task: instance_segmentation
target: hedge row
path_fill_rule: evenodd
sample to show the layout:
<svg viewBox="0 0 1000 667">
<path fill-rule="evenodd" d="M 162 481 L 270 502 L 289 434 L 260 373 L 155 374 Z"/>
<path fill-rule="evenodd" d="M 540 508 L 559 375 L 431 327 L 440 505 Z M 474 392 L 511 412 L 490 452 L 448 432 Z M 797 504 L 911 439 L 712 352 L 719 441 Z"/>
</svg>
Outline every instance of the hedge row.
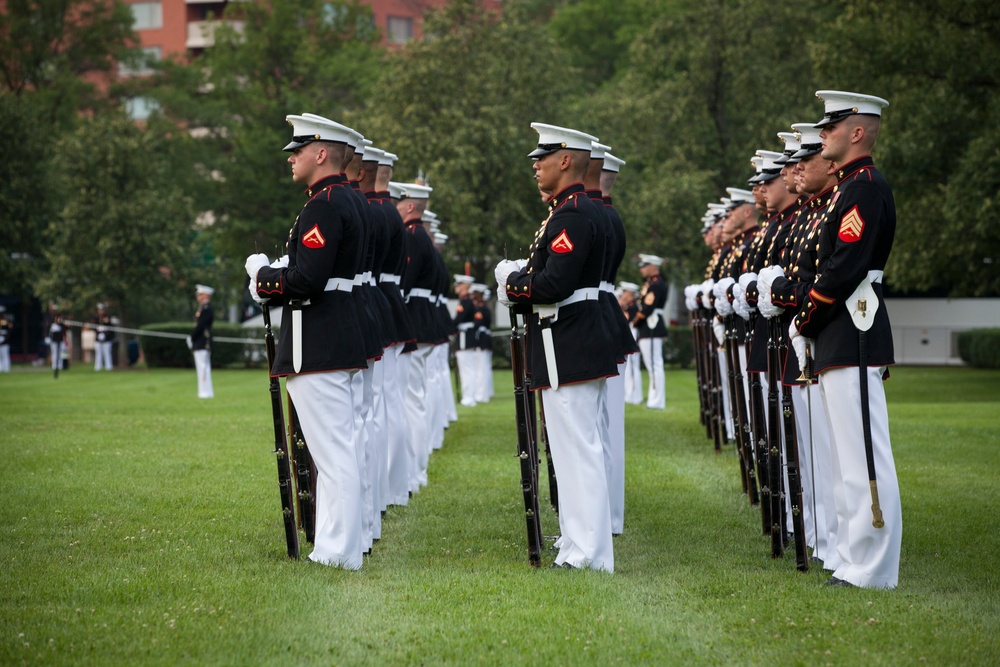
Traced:
<svg viewBox="0 0 1000 667">
<path fill-rule="evenodd" d="M 140 343 L 148 368 L 193 368 L 193 356 L 183 339 L 165 338 L 148 335 L 140 336 Z M 212 346 L 211 362 L 214 369 L 239 364 L 249 367 L 257 364 L 264 365 L 264 347 L 260 344 L 246 344 L 222 342 L 215 342 Z M 212 328 L 213 337 L 227 337 L 263 340 L 263 330 L 243 327 L 237 324 L 216 321 Z M 190 322 L 165 322 L 149 324 L 142 327 L 144 331 L 173 333 L 189 335 L 193 326 Z"/>
<path fill-rule="evenodd" d="M 975 329 L 959 333 L 957 341 L 960 358 L 968 364 L 975 367 L 996 369 L 1000 367 L 1000 328 L 993 328 L 989 329 Z"/>
</svg>

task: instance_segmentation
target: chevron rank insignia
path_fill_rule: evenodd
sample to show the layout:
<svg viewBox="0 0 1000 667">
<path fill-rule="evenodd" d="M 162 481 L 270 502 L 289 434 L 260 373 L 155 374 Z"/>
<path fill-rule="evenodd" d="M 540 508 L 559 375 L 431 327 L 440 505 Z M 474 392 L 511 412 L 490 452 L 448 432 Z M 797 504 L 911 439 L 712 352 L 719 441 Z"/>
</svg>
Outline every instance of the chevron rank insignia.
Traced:
<svg viewBox="0 0 1000 667">
<path fill-rule="evenodd" d="M 302 238 L 302 242 L 307 248 L 314 249 L 325 247 L 326 240 L 319 230 L 318 225 L 314 225 Z"/>
<path fill-rule="evenodd" d="M 847 214 L 842 217 L 838 235 L 841 240 L 847 243 L 852 243 L 857 241 L 861 238 L 865 223 L 858 210 L 858 206 L 856 204 Z"/>
<path fill-rule="evenodd" d="M 567 234 L 566 230 L 564 230 L 551 242 L 550 247 L 551 251 L 560 254 L 570 253 L 574 248 L 574 246 Z"/>
</svg>

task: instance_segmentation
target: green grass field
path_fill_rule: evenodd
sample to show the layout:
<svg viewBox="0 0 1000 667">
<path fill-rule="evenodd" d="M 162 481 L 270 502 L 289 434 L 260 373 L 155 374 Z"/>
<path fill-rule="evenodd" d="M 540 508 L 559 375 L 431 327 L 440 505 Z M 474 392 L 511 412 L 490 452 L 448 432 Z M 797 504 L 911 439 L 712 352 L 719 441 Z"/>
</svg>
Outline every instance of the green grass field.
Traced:
<svg viewBox="0 0 1000 667">
<path fill-rule="evenodd" d="M 96 375 L 79 364 L 55 381 L 48 371 L 19 369 L 0 378 L 3 501 L 0 507 L 0 665 L 612 665 L 616 664 L 823 665 L 1000 665 L 1000 373 L 967 369 L 895 369 L 887 386 L 892 436 L 902 492 L 904 528 L 899 588 L 891 591 L 828 588 L 822 571 L 796 572 L 793 552 L 773 561 L 756 512 L 740 493 L 735 453 L 715 454 L 699 424 L 693 372 L 669 371 L 666 413 L 627 406 L 627 526 L 616 542 L 616 574 L 531 568 L 527 565 L 509 375 L 497 372 L 497 397 L 490 405 L 463 409 L 430 464 L 430 484 L 405 508 L 390 508 L 379 544 L 361 572 L 346 572 L 286 559 L 272 449 L 267 381 L 263 371 L 215 371 L 215 400 L 196 400 L 194 371 L 130 371 Z M 556 533 L 556 516 L 545 509 L 545 534 Z"/>
</svg>

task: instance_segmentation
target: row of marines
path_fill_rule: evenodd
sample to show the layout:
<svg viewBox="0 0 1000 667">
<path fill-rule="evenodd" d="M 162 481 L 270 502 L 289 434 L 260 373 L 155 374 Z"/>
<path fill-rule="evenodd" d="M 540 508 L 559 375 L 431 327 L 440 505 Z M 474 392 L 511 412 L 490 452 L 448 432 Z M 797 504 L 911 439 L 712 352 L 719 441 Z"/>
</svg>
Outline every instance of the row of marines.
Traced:
<svg viewBox="0 0 1000 667">
<path fill-rule="evenodd" d="M 313 562 L 357 570 L 382 533 L 381 519 L 388 505 L 407 505 L 410 497 L 427 483 L 429 454 L 443 445 L 444 431 L 457 417 L 448 368 L 448 340 L 455 329 L 446 304 L 451 281 L 438 246 L 447 240 L 430 220 L 428 205 L 432 188 L 422 183 L 397 183 L 390 180 L 397 156 L 375 147 L 356 130 L 319 115 L 307 113 L 285 117 L 293 129 L 292 141 L 285 146 L 294 181 L 305 187 L 306 202 L 289 230 L 285 255 L 273 261 L 264 253 L 251 254 L 245 262 L 251 297 L 261 305 L 282 307 L 282 325 L 271 371 L 272 377 L 286 377 L 286 388 L 316 469 Z"/>
<path fill-rule="evenodd" d="M 780 132 L 784 152 L 758 151 L 752 160 L 757 170 L 749 182 L 753 191 L 729 188 L 729 197 L 710 207 L 703 220 L 706 245 L 715 250 L 704 282 L 685 288 L 686 303 L 694 321 L 710 322 L 711 334 L 703 337 L 718 354 L 718 369 L 707 363 L 699 367 L 702 387 L 713 378 L 721 396 L 719 431 L 740 444 L 744 429 L 749 435 L 741 463 L 744 487 L 754 501 L 755 483 L 760 482 L 762 514 L 767 512 L 765 494 L 783 494 L 786 525 L 830 574 L 829 586 L 893 588 L 897 585 L 902 528 L 899 490 L 890 442 L 883 382 L 894 359 L 891 328 L 882 297 L 882 277 L 895 232 L 895 209 L 891 190 L 871 158 L 886 100 L 869 95 L 823 89 L 816 94 L 824 102 L 825 114 L 820 122 L 792 124 L 793 132 Z M 791 399 L 783 412 L 754 410 L 754 388 L 758 382 L 764 395 L 773 396 L 777 387 Z M 758 465 L 783 448 L 785 475 L 770 475 Z M 729 370 L 744 377 L 731 385 L 725 381 Z M 768 353 L 777 351 L 775 362 L 769 372 Z M 766 213 L 764 223 L 757 225 L 758 211 Z M 768 433 L 776 446 L 769 449 Z"/>
</svg>

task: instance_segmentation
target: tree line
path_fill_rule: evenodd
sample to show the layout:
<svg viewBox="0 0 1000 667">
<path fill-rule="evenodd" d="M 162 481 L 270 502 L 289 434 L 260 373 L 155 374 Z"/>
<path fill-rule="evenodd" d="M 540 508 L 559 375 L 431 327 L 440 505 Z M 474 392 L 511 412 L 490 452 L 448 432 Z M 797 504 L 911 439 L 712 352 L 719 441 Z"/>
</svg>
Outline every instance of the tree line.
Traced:
<svg viewBox="0 0 1000 667">
<path fill-rule="evenodd" d="M 842 89 L 879 95 L 889 100 L 874 158 L 895 189 L 899 226 L 885 281 L 894 292 L 993 297 L 1000 293 L 1000 241 L 992 204 L 1000 188 L 1000 122 L 993 111 L 1000 100 L 1000 6 L 988 0 L 910 2 L 903 0 L 800 1 L 689 0 L 512 0 L 497 14 L 485 12 L 475 0 L 454 0 L 425 19 L 425 40 L 386 50 L 367 6 L 352 1 L 290 0 L 229 4 L 225 17 L 242 21 L 242 30 L 218 29 L 214 46 L 190 61 L 174 58 L 148 64 L 150 76 L 116 77 L 117 63 L 140 63 L 128 8 L 116 0 L 35 2 L 10 0 L 0 19 L 0 249 L 0 293 L 62 300 L 66 308 L 87 311 L 98 300 L 111 300 L 130 323 L 188 314 L 193 282 L 211 282 L 229 299 L 243 299 L 243 258 L 256 250 L 278 254 L 302 200 L 280 149 L 288 141 L 284 115 L 312 111 L 354 126 L 380 147 L 398 154 L 397 181 L 424 175 L 434 188 L 431 204 L 450 237 L 444 253 L 454 273 L 468 265 L 483 280 L 499 258 L 521 256 L 544 213 L 526 156 L 535 142 L 532 120 L 575 127 L 598 136 L 626 161 L 613 195 L 629 232 L 628 257 L 644 252 L 667 257 L 666 272 L 680 284 L 699 280 L 708 256 L 698 233 L 705 206 L 752 175 L 749 159 L 757 149 L 781 150 L 776 133 L 823 115 L 816 89 Z M 153 105 L 154 113 L 141 125 L 127 117 L 124 101 L 139 97 Z M 621 276 L 638 279 L 634 263 Z"/>
</svg>

